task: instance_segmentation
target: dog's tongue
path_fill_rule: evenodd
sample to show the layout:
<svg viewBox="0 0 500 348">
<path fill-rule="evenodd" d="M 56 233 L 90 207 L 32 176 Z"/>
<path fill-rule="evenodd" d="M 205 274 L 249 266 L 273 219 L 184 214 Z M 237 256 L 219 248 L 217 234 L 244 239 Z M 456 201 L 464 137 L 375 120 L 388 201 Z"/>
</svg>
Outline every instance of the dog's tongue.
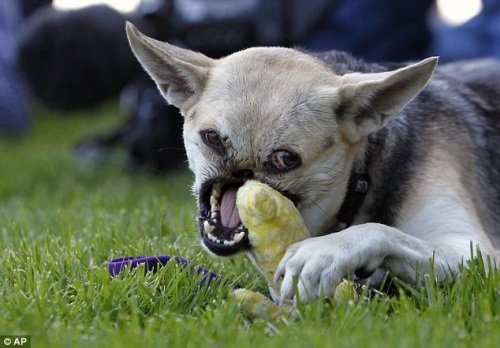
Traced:
<svg viewBox="0 0 500 348">
<path fill-rule="evenodd" d="M 230 186 L 224 193 L 222 197 L 221 206 L 220 208 L 221 220 L 222 225 L 229 228 L 234 228 L 238 226 L 241 222 L 240 218 L 236 204 L 236 195 L 238 187 L 236 186 Z"/>
</svg>

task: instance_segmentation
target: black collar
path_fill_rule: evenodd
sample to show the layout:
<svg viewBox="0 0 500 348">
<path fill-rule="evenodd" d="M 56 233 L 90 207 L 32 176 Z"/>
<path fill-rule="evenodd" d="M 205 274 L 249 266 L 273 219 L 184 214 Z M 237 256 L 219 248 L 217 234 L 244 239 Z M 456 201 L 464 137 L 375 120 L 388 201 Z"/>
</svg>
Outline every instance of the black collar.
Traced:
<svg viewBox="0 0 500 348">
<path fill-rule="evenodd" d="M 355 164 L 352 172 L 350 178 L 346 195 L 344 201 L 341 206 L 338 213 L 337 218 L 339 230 L 344 229 L 352 225 L 355 215 L 357 214 L 363 203 L 370 186 L 370 179 L 367 173 L 367 168 L 368 160 L 366 159 L 359 164 Z"/>
</svg>

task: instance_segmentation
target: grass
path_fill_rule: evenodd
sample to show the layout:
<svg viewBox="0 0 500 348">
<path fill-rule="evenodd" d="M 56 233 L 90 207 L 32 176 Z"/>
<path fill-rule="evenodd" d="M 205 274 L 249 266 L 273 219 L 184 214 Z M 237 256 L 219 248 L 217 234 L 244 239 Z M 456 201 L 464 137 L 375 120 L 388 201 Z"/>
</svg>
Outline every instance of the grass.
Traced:
<svg viewBox="0 0 500 348">
<path fill-rule="evenodd" d="M 368 301 L 361 300 L 339 305 L 319 300 L 300 307 L 298 315 L 283 322 L 269 322 L 245 317 L 228 295 L 234 282 L 251 289 L 265 291 L 265 282 L 243 256 L 226 259 L 211 258 L 199 247 L 194 200 L 188 191 L 192 177 L 187 171 L 179 171 L 163 177 L 128 172 L 118 165 L 96 166 L 76 161 L 72 155 L 72 146 L 83 136 L 93 134 L 118 122 L 116 105 L 108 104 L 94 111 L 66 116 L 56 116 L 37 108 L 33 131 L 22 139 L 0 140 L 0 317 L 0 334 L 31 334 L 33 347 L 132 347 L 136 346 L 201 347 L 284 347 L 423 347 L 496 347 L 500 341 L 500 273 L 496 270 L 487 274 L 482 263 L 476 260 L 468 264 L 456 279 L 438 287 L 431 276 L 424 278 L 425 286 L 421 289 L 401 284 L 398 297 L 382 297 Z M 197 278 L 188 276 L 172 262 L 155 274 L 145 274 L 139 270 L 111 280 L 106 267 L 107 260 L 126 255 L 156 255 L 160 254 L 180 255 L 223 275 L 230 281 L 222 286 L 199 289 Z"/>
</svg>

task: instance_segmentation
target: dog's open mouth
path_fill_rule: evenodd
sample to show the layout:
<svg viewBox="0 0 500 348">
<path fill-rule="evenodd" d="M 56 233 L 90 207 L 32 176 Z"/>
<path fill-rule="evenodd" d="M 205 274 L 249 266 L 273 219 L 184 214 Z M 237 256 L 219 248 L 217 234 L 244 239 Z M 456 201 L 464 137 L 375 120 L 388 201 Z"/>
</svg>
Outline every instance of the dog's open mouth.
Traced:
<svg viewBox="0 0 500 348">
<path fill-rule="evenodd" d="M 200 226 L 200 230 L 204 243 L 208 249 L 218 255 L 225 256 L 237 253 L 249 247 L 248 238 L 248 231 L 241 221 L 236 204 L 236 195 L 239 188 L 243 185 L 243 181 L 239 182 L 216 182 L 206 185 L 201 194 L 200 201 L 200 215 L 199 220 Z"/>
<path fill-rule="evenodd" d="M 215 181 L 205 183 L 202 187 L 199 202 L 200 207 L 199 226 L 204 245 L 213 253 L 220 256 L 228 256 L 250 248 L 248 236 L 248 230 L 242 222 L 236 204 L 236 198 L 238 189 L 244 184 L 245 180 L 232 180 L 227 181 Z M 284 195 L 289 199 L 297 206 L 301 200 L 300 197 L 287 191 L 279 190 L 280 193 Z"/>
</svg>

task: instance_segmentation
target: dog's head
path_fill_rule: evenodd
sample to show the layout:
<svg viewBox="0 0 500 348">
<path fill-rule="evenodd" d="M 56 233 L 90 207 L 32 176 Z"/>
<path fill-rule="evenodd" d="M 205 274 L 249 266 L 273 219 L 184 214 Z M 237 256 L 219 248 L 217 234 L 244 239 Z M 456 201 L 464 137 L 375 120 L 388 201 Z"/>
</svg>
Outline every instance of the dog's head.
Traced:
<svg viewBox="0 0 500 348">
<path fill-rule="evenodd" d="M 184 117 L 184 140 L 190 168 L 195 174 L 194 192 L 198 200 L 200 212 L 200 229 L 206 248 L 219 255 L 230 255 L 247 246 L 247 231 L 241 223 L 235 204 L 236 191 L 249 177 L 264 182 L 288 196 L 298 207 L 311 234 L 318 235 L 326 233 L 335 220 L 335 216 L 344 199 L 353 163 L 362 150 L 366 136 L 378 130 L 425 86 L 436 64 L 436 59 L 432 58 L 395 71 L 365 74 L 353 73 L 340 76 L 320 61 L 306 54 L 287 48 L 251 48 L 217 60 L 146 37 L 129 23 L 127 29 L 132 50 L 168 102 L 178 107 Z"/>
</svg>

